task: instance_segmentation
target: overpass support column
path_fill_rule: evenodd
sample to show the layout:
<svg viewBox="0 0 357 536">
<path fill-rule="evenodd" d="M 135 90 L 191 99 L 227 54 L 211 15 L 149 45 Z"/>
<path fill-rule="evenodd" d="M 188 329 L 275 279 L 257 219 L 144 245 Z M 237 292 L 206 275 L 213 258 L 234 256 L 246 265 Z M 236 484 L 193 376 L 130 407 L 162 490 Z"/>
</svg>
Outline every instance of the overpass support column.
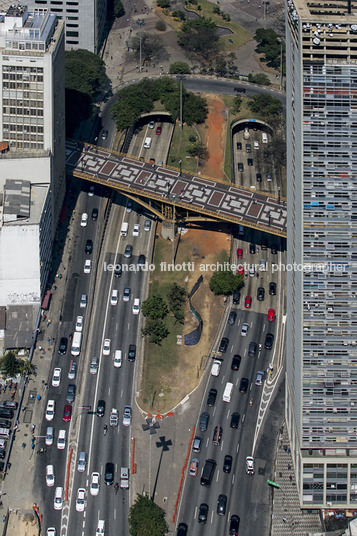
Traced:
<svg viewBox="0 0 357 536">
<path fill-rule="evenodd" d="M 174 240 L 172 239 L 174 239 L 177 232 L 177 225 L 173 225 L 173 222 L 168 220 L 163 220 L 162 223 L 161 230 L 161 234 L 164 239 Z"/>
</svg>

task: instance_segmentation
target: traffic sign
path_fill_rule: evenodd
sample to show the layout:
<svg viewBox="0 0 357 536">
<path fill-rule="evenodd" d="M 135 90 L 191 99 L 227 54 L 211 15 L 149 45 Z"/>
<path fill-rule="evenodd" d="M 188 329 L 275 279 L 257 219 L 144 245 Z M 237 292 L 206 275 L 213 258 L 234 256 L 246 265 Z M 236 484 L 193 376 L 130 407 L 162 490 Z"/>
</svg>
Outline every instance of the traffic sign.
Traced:
<svg viewBox="0 0 357 536">
<path fill-rule="evenodd" d="M 271 486 L 278 489 L 280 488 L 280 485 L 273 481 L 269 480 L 267 480 L 267 483 Z"/>
</svg>

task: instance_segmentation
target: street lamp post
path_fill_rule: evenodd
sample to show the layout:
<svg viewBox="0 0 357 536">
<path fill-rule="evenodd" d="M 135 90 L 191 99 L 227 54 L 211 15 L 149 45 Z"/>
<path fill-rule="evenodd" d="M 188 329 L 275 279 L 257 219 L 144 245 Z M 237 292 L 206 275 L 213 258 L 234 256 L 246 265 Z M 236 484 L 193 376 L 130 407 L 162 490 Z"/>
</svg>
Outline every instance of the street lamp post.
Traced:
<svg viewBox="0 0 357 536">
<path fill-rule="evenodd" d="M 283 86 L 283 45 L 284 41 L 282 37 L 278 37 L 278 42 L 280 42 L 280 54 L 281 58 L 280 59 L 280 90 L 282 90 Z"/>
<path fill-rule="evenodd" d="M 183 75 L 179 75 L 176 77 L 178 81 L 179 79 L 180 85 L 180 128 L 181 132 L 183 128 L 183 111 L 182 92 L 182 82 L 187 78 Z"/>
<path fill-rule="evenodd" d="M 140 69 L 139 67 L 140 73 L 142 70 L 142 40 L 141 27 L 145 24 L 144 20 L 140 19 L 136 19 L 138 20 L 136 21 L 139 26 L 139 49 L 140 65 Z"/>
<path fill-rule="evenodd" d="M 280 190 L 281 190 L 279 185 L 278 190 L 278 203 L 280 206 L 280 200 L 281 202 L 280 195 Z"/>
<path fill-rule="evenodd" d="M 182 174 L 182 159 L 179 159 L 180 172 L 179 175 L 180 177 Z"/>
</svg>

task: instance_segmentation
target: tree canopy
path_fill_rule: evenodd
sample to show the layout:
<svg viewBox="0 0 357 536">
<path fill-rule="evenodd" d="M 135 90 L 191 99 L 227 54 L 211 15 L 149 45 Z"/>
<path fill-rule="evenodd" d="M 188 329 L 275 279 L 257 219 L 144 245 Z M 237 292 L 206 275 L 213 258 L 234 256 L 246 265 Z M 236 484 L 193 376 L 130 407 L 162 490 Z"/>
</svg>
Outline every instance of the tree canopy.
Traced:
<svg viewBox="0 0 357 536">
<path fill-rule="evenodd" d="M 214 294 L 219 295 L 226 295 L 231 293 L 235 290 L 241 287 L 243 280 L 243 276 L 239 274 L 235 274 L 230 270 L 220 270 L 215 272 L 211 278 L 209 284 L 210 289 Z"/>
<path fill-rule="evenodd" d="M 106 74 L 104 61 L 98 56 L 86 50 L 80 49 L 77 50 L 65 52 L 65 81 L 66 89 L 71 89 L 82 93 L 88 95 L 92 98 L 97 94 L 103 92 L 109 84 L 109 80 Z"/>
<path fill-rule="evenodd" d="M 283 52 L 285 45 L 279 41 L 279 36 L 273 29 L 269 29 L 259 28 L 256 32 L 254 38 L 258 43 L 256 50 L 259 54 L 260 53 L 264 54 L 267 65 L 276 69 L 280 69 L 281 53 L 281 48 L 283 48 Z"/>
<path fill-rule="evenodd" d="M 248 99 L 248 104 L 252 112 L 259 114 L 267 118 L 272 117 L 276 117 L 282 114 L 283 110 L 283 106 L 280 100 L 267 94 L 257 94 L 259 95 L 249 96 Z"/>
<path fill-rule="evenodd" d="M 153 319 L 163 319 L 168 313 L 168 309 L 167 305 L 161 296 L 156 294 L 146 299 L 142 304 L 142 312 L 144 316 Z"/>
<path fill-rule="evenodd" d="M 144 495 L 138 494 L 134 504 L 131 506 L 129 514 L 129 520 L 130 536 L 164 536 L 168 529 L 166 522 L 164 518 L 165 514 L 164 510 Z"/>
<path fill-rule="evenodd" d="M 170 65 L 169 72 L 171 74 L 188 74 L 192 71 L 191 70 L 188 64 L 184 62 L 178 61 L 180 62 L 176 62 Z"/>
<path fill-rule="evenodd" d="M 200 17 L 196 19 L 190 19 L 184 22 L 180 30 L 177 35 L 178 39 L 178 44 L 183 47 L 186 51 L 194 56 L 200 57 L 206 60 L 210 59 L 214 53 L 218 52 L 219 47 L 218 42 L 219 38 L 217 32 L 217 26 L 212 20 L 204 17 Z"/>
</svg>

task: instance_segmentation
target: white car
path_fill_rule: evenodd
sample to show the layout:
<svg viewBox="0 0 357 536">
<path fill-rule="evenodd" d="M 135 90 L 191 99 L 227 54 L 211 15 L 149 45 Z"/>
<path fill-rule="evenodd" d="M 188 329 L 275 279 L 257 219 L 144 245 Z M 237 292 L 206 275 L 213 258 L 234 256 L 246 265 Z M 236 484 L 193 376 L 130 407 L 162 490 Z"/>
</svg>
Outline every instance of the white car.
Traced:
<svg viewBox="0 0 357 536">
<path fill-rule="evenodd" d="M 47 427 L 46 434 L 45 442 L 46 446 L 50 446 L 53 444 L 54 436 L 54 430 L 52 426 L 48 426 L 50 427 Z"/>
<path fill-rule="evenodd" d="M 212 366 L 211 371 L 211 375 L 214 376 L 218 376 L 220 372 L 221 365 L 221 361 L 217 360 L 214 360 Z"/>
<path fill-rule="evenodd" d="M 135 237 L 138 237 L 140 233 L 140 224 L 135 224 L 132 231 L 132 235 Z"/>
<path fill-rule="evenodd" d="M 140 311 L 140 300 L 139 298 L 135 298 L 133 303 L 132 310 L 133 314 L 138 315 Z"/>
<path fill-rule="evenodd" d="M 105 520 L 98 520 L 98 523 L 96 531 L 96 536 L 104 536 L 105 532 Z"/>
<path fill-rule="evenodd" d="M 111 344 L 111 340 L 110 339 L 106 339 L 104 340 L 103 349 L 103 355 L 107 356 L 110 355 Z"/>
<path fill-rule="evenodd" d="M 47 529 L 46 536 L 56 536 L 56 529 L 52 527 L 51 527 Z"/>
<path fill-rule="evenodd" d="M 76 333 L 77 332 L 82 332 L 83 328 L 83 316 L 77 316 L 75 328 Z"/>
<path fill-rule="evenodd" d="M 47 465 L 46 468 L 46 484 L 49 488 L 50 487 L 54 486 L 55 482 L 55 478 L 54 467 L 53 465 Z"/>
<path fill-rule="evenodd" d="M 246 473 L 250 475 L 254 475 L 255 470 L 254 469 L 254 458 L 252 457 L 246 457 Z"/>
<path fill-rule="evenodd" d="M 83 213 L 81 219 L 81 224 L 79 224 L 83 227 L 86 227 L 87 225 L 88 219 L 88 215 L 87 213 Z"/>
<path fill-rule="evenodd" d="M 114 289 L 112 291 L 110 302 L 110 304 L 114 306 L 117 305 L 118 301 L 118 290 Z"/>
<path fill-rule="evenodd" d="M 84 269 L 84 273 L 89 274 L 91 273 L 91 269 L 92 261 L 89 259 L 88 258 L 85 262 Z"/>
<path fill-rule="evenodd" d="M 63 487 L 57 487 L 55 491 L 54 500 L 54 509 L 57 510 L 62 510 L 63 504 Z"/>
<path fill-rule="evenodd" d="M 241 336 L 247 336 L 247 335 L 249 328 L 249 324 L 247 323 L 243 323 L 242 325 L 241 332 Z"/>
<path fill-rule="evenodd" d="M 94 196 L 94 193 L 95 189 L 94 185 L 92 185 L 89 187 L 88 196 Z"/>
<path fill-rule="evenodd" d="M 85 508 L 86 504 L 86 490 L 83 488 L 79 488 L 77 492 L 76 505 L 76 511 L 79 512 L 83 512 Z"/>
<path fill-rule="evenodd" d="M 55 411 L 55 401 L 53 400 L 48 400 L 46 409 L 45 418 L 47 421 L 51 421 L 54 419 Z"/>
<path fill-rule="evenodd" d="M 65 449 L 66 443 L 66 430 L 59 430 L 59 432 L 57 442 L 57 447 L 60 451 L 61 450 Z"/>
<path fill-rule="evenodd" d="M 262 371 L 257 371 L 256 376 L 255 385 L 260 386 L 263 384 L 264 372 Z"/>
<path fill-rule="evenodd" d="M 120 350 L 116 350 L 114 356 L 114 367 L 116 368 L 120 368 L 122 365 L 122 351 Z"/>
<path fill-rule="evenodd" d="M 97 472 L 93 472 L 91 476 L 90 489 L 90 494 L 93 496 L 97 496 L 99 492 L 100 488 L 100 474 Z"/>
<path fill-rule="evenodd" d="M 55 368 L 53 372 L 52 382 L 52 386 L 55 387 L 59 387 L 61 382 L 61 368 Z"/>
<path fill-rule="evenodd" d="M 131 422 L 132 411 L 130 405 L 129 407 L 128 405 L 124 407 L 123 420 L 122 422 L 124 426 L 130 426 Z"/>
</svg>

